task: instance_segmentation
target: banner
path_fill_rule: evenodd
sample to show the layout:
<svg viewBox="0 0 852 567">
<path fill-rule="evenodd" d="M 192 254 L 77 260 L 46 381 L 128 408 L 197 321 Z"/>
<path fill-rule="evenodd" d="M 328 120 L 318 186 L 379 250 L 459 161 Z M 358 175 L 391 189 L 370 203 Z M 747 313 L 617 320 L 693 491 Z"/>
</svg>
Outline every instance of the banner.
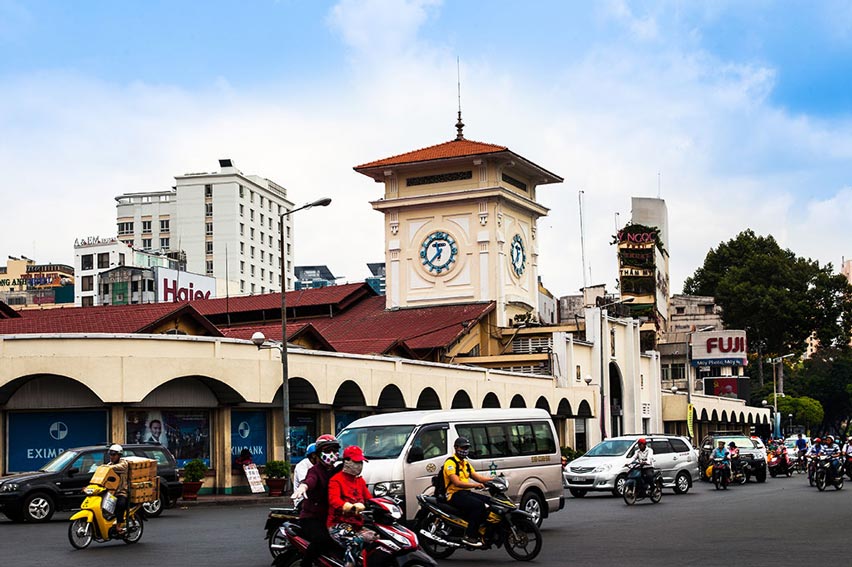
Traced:
<svg viewBox="0 0 852 567">
<path fill-rule="evenodd" d="M 694 421 L 693 414 L 693 404 L 689 403 L 687 406 L 687 425 L 688 435 L 690 438 L 694 438 L 694 434 L 693 430 L 694 426 L 693 421 Z"/>
<path fill-rule="evenodd" d="M 191 460 L 198 458 L 210 467 L 210 435 L 209 412 L 205 410 L 128 410 L 126 414 L 126 442 L 155 443 L 165 446 L 175 457 L 178 467 L 182 468 Z"/>
<path fill-rule="evenodd" d="M 91 445 L 107 445 L 113 441 L 109 438 L 107 412 L 103 410 L 86 411 L 16 412 L 10 412 L 8 416 L 8 472 L 25 472 L 38 470 L 45 464 L 69 448 Z"/>
<path fill-rule="evenodd" d="M 252 493 L 264 493 L 265 489 L 259 472 L 256 464 L 253 463 L 248 465 L 244 465 L 243 468 L 250 486 Z"/>
<path fill-rule="evenodd" d="M 267 415 L 265 411 L 243 411 L 231 410 L 231 451 L 232 461 L 238 457 L 245 448 L 252 454 L 252 462 L 258 465 L 265 465 L 267 461 Z"/>
</svg>

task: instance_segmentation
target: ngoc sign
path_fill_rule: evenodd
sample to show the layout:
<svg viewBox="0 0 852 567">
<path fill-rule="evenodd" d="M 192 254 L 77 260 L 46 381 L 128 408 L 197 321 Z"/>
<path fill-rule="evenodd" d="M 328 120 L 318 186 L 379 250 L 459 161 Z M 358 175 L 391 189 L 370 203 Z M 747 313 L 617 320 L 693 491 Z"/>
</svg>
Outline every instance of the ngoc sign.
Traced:
<svg viewBox="0 0 852 567">
<path fill-rule="evenodd" d="M 692 334 L 692 358 L 691 362 L 693 366 L 747 366 L 747 344 L 745 331 L 729 330 L 725 331 L 697 332 Z"/>
</svg>

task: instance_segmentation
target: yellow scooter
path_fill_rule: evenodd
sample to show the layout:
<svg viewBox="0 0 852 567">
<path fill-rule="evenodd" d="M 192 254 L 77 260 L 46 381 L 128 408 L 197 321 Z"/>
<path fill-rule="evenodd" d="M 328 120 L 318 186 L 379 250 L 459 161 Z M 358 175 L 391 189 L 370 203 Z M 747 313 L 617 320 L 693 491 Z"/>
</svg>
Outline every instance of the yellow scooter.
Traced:
<svg viewBox="0 0 852 567">
<path fill-rule="evenodd" d="M 115 508 L 116 499 L 110 491 L 115 490 L 119 484 L 119 477 L 108 465 L 100 465 L 96 470 L 89 484 L 83 491 L 87 496 L 83 502 L 80 510 L 71 516 L 68 535 L 71 545 L 77 549 L 83 549 L 89 546 L 93 540 L 104 542 L 115 539 L 122 540 L 128 544 L 136 543 L 141 539 L 143 532 L 143 513 L 140 514 L 141 504 L 129 505 L 127 509 L 123 534 L 117 532 L 117 520 L 113 513 Z"/>
</svg>

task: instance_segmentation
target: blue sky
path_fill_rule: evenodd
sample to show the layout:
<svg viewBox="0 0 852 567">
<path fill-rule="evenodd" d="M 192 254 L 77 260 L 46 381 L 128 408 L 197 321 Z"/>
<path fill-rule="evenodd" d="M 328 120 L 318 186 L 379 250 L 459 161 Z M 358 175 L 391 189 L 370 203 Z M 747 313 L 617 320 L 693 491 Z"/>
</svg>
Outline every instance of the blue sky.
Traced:
<svg viewBox="0 0 852 567">
<path fill-rule="evenodd" d="M 322 194 L 334 198 L 333 206 L 297 220 L 297 263 L 323 263 L 352 282 L 366 276 L 365 262 L 382 260 L 382 219 L 367 203 L 379 196 L 379 187 L 351 171 L 353 165 L 448 140 L 454 135 L 457 55 L 461 58 L 462 100 L 468 138 L 502 144 L 565 177 L 565 183 L 539 192 L 552 214 L 540 222 L 539 271 L 549 289 L 562 296 L 581 286 L 577 191 L 585 190 L 588 249 L 593 281 L 615 282 L 615 256 L 609 242 L 618 212 L 623 223 L 630 215 L 630 196 L 657 196 L 658 186 L 669 207 L 672 288 L 677 291 L 711 247 L 747 228 L 773 235 L 794 252 L 838 265 L 847 250 L 846 225 L 852 211 L 852 79 L 852 2 L 575 2 L 445 1 L 65 2 L 0 0 L 0 164 L 7 176 L 2 192 L 7 211 L 0 255 L 26 255 L 41 261 L 71 261 L 74 237 L 115 232 L 114 195 L 169 186 L 175 174 L 214 169 L 218 157 L 231 157 L 244 172 L 266 176 L 286 186 L 294 203 Z M 338 233 L 313 224 L 319 217 L 358 234 L 368 245 L 347 253 Z"/>
</svg>

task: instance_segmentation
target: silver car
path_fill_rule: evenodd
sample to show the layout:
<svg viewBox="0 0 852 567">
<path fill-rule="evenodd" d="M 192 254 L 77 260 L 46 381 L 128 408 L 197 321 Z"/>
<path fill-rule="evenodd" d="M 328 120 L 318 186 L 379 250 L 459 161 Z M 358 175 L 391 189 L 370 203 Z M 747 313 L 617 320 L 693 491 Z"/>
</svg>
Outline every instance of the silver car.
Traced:
<svg viewBox="0 0 852 567">
<path fill-rule="evenodd" d="M 636 441 L 643 436 L 654 453 L 655 468 L 659 469 L 663 477 L 663 487 L 674 489 L 674 493 L 685 494 L 699 478 L 698 452 L 685 437 L 655 434 L 657 435 L 627 435 L 606 439 L 594 447 L 581 457 L 569 463 L 564 476 L 566 486 L 574 497 L 583 497 L 590 491 L 610 491 L 617 496 L 622 493 L 628 470 L 627 465 L 632 460 L 636 450 Z"/>
</svg>

